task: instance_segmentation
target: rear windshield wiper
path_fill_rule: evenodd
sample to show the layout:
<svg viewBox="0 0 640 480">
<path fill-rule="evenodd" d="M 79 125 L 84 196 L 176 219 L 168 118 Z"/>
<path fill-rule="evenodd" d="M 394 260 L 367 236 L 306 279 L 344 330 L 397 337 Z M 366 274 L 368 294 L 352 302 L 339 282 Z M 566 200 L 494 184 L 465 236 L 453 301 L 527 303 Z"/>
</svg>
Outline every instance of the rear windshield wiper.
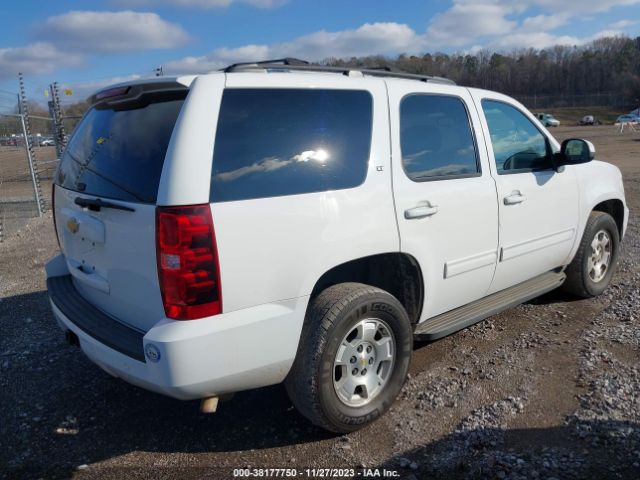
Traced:
<svg viewBox="0 0 640 480">
<path fill-rule="evenodd" d="M 117 204 L 102 200 L 98 198 L 94 199 L 83 198 L 81 197 L 76 197 L 74 201 L 75 204 L 93 211 L 100 211 L 101 208 L 108 208 L 126 211 L 134 212 L 136 210 L 130 207 Z"/>
</svg>

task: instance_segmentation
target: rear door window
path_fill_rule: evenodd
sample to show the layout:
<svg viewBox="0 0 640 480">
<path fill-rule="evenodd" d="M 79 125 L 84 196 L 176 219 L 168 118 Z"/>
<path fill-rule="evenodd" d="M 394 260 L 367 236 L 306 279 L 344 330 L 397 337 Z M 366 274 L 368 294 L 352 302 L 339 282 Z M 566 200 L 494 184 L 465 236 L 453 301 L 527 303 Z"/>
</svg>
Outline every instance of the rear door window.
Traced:
<svg viewBox="0 0 640 480">
<path fill-rule="evenodd" d="M 212 202 L 219 202 L 281 196 L 350 188 L 358 186 L 365 180 L 370 150 L 372 125 L 372 98 L 369 92 L 356 90 L 304 89 L 226 89 L 223 95 L 215 142 L 210 196 Z"/>
<path fill-rule="evenodd" d="M 168 93 L 149 95 L 144 99 L 128 105 L 112 106 L 105 104 L 98 104 L 89 111 L 77 127 L 61 160 L 55 182 L 64 188 L 101 197 L 133 202 L 156 203 L 161 173 L 169 141 L 187 91 Z"/>
<path fill-rule="evenodd" d="M 464 103 L 460 98 L 452 96 L 425 94 L 414 94 L 403 98 L 400 107 L 400 132 L 402 164 L 407 176 L 416 182 L 452 178 L 460 178 L 480 175 L 480 170 L 471 123 Z"/>
</svg>

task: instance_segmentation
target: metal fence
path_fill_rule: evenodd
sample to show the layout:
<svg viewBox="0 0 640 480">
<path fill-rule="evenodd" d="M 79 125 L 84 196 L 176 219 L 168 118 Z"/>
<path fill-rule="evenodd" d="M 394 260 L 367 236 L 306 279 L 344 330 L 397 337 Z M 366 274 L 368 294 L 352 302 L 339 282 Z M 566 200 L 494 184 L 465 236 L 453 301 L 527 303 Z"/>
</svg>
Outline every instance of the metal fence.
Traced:
<svg viewBox="0 0 640 480">
<path fill-rule="evenodd" d="M 8 235 L 19 229 L 29 218 L 40 216 L 50 208 L 50 185 L 66 140 L 64 121 L 59 104 L 59 98 L 56 84 L 51 84 L 51 93 L 52 99 L 49 103 L 50 117 L 34 115 L 30 114 L 23 78 L 19 75 L 20 90 L 18 94 L 3 92 L 0 115 L 0 243 Z"/>
<path fill-rule="evenodd" d="M 57 163 L 56 148 L 47 144 L 44 140 L 49 138 L 43 135 L 32 134 L 30 139 L 26 126 L 25 114 L 12 114 L 0 113 L 0 125 L 18 125 L 19 129 L 14 133 L 0 137 L 0 242 L 8 235 L 14 232 L 22 226 L 27 219 L 41 215 L 49 208 L 48 186 L 51 182 Z"/>
</svg>

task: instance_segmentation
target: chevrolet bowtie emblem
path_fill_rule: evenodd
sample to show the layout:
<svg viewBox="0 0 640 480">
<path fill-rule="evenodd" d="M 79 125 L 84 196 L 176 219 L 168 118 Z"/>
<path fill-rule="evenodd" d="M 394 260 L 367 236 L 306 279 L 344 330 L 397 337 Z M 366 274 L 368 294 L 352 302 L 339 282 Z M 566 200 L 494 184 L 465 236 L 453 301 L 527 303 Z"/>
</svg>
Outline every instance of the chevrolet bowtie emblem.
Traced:
<svg viewBox="0 0 640 480">
<path fill-rule="evenodd" d="M 74 218 L 72 216 L 67 222 L 67 228 L 74 234 L 78 232 L 80 225 L 78 221 Z"/>
</svg>

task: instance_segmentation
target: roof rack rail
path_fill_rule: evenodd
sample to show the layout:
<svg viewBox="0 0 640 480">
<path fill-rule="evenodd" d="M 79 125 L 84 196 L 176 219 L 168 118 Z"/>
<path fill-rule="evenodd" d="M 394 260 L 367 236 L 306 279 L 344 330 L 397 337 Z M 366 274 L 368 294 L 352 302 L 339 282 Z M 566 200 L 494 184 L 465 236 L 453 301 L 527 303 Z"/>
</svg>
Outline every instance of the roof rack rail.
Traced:
<svg viewBox="0 0 640 480">
<path fill-rule="evenodd" d="M 359 72 L 365 75 L 381 77 L 387 77 L 416 80 L 424 82 L 438 83 L 442 84 L 457 85 L 454 81 L 442 77 L 414 74 L 393 70 L 388 67 L 352 67 L 346 66 L 342 67 L 315 65 L 303 60 L 288 57 L 280 59 L 255 62 L 246 62 L 233 64 L 221 70 L 226 73 L 248 71 L 259 69 L 264 70 L 281 70 L 322 72 L 337 73 L 349 76 L 351 72 Z"/>
<path fill-rule="evenodd" d="M 235 63 L 224 68 L 220 70 L 224 72 L 229 72 L 238 71 L 239 69 L 254 68 L 264 68 L 264 65 L 281 64 L 286 66 L 299 65 L 310 65 L 307 61 L 291 57 L 287 57 L 279 59 L 253 62 L 247 62 Z"/>
</svg>

